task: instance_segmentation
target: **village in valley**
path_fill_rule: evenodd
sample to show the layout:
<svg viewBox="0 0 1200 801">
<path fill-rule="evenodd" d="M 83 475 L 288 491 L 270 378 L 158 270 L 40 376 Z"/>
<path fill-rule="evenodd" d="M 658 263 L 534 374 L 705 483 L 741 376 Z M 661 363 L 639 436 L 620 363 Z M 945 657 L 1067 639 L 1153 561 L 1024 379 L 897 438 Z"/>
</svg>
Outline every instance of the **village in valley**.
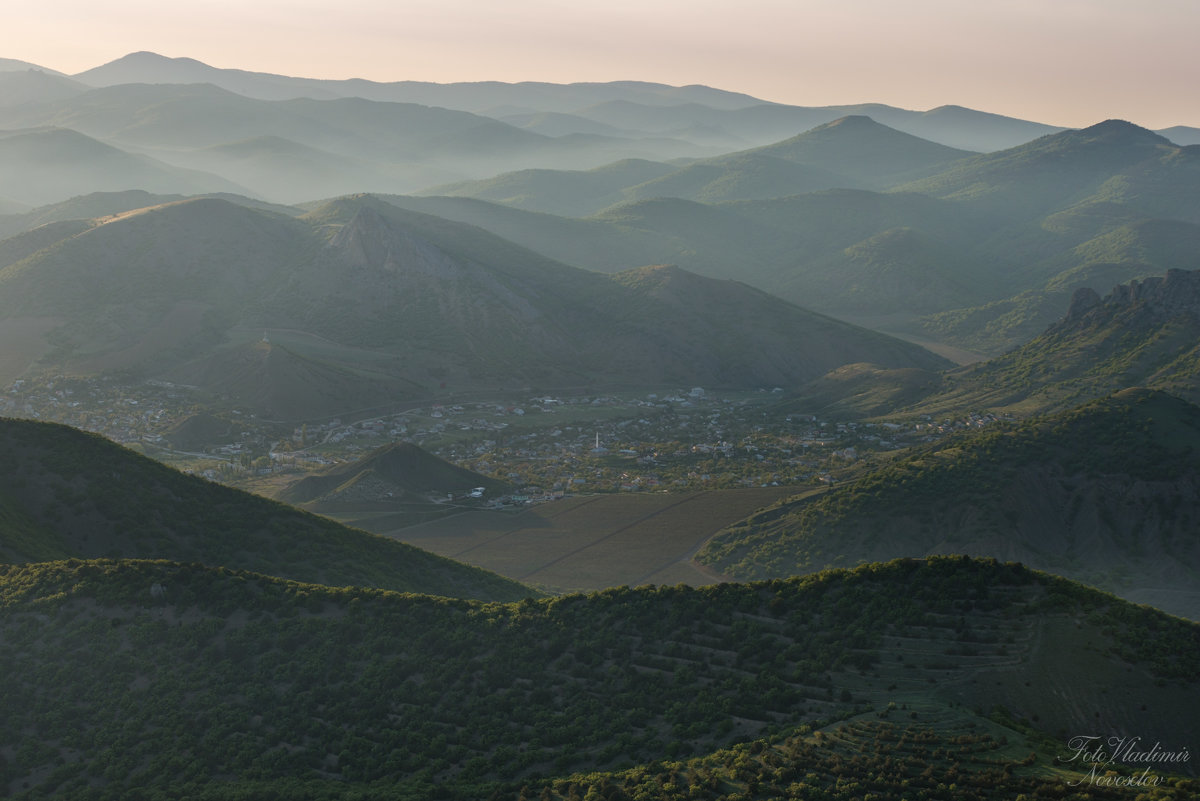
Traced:
<svg viewBox="0 0 1200 801">
<path fill-rule="evenodd" d="M 694 388 L 652 392 L 533 396 L 503 399 L 457 398 L 387 410 L 373 410 L 366 416 L 312 420 L 292 426 L 263 420 L 247 409 L 212 414 L 193 389 L 163 382 L 56 376 L 15 381 L 0 398 L 0 415 L 66 423 L 99 434 L 175 466 L 214 481 L 253 489 L 279 485 L 332 465 L 352 461 L 389 442 L 411 442 L 448 461 L 509 483 L 517 491 L 502 498 L 478 498 L 480 505 L 498 506 L 541 502 L 578 494 L 831 484 L 910 445 L 933 440 L 955 430 L 996 422 L 991 414 L 950 421 L 860 422 L 829 419 L 795 411 L 779 387 L 733 393 Z"/>
</svg>

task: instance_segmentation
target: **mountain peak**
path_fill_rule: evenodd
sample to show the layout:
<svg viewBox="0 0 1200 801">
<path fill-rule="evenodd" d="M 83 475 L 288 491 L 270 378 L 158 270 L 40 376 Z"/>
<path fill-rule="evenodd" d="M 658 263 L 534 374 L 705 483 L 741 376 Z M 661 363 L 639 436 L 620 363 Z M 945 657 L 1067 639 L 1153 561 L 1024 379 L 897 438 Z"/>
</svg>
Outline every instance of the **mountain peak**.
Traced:
<svg viewBox="0 0 1200 801">
<path fill-rule="evenodd" d="M 77 80 L 88 85 L 102 87 L 128 83 L 202 83 L 211 80 L 215 68 L 191 58 L 181 57 L 170 57 L 149 51 L 138 51 L 73 76 Z"/>
<path fill-rule="evenodd" d="M 1086 141 L 1099 141 L 1112 144 L 1136 144 L 1147 143 L 1171 145 L 1169 140 L 1149 130 L 1130 122 L 1119 119 L 1110 119 L 1076 131 L 1064 132 L 1063 136 L 1082 139 Z"/>
</svg>

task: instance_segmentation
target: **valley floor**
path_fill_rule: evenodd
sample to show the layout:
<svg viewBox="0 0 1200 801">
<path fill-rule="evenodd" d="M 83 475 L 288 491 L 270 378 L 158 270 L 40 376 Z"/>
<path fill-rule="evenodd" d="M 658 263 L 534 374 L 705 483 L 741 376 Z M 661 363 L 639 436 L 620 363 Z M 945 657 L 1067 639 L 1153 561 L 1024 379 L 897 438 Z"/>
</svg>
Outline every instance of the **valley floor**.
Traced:
<svg viewBox="0 0 1200 801">
<path fill-rule="evenodd" d="M 596 590 L 612 586 L 654 584 L 701 586 L 721 582 L 725 577 L 691 561 L 694 554 L 720 529 L 796 492 L 796 487 L 770 487 L 668 494 L 579 496 L 536 506 L 518 512 L 472 511 L 416 526 L 395 528 L 393 516 L 362 517 L 348 514 L 334 516 L 342 522 L 394 538 L 429 551 L 556 592 Z"/>
</svg>

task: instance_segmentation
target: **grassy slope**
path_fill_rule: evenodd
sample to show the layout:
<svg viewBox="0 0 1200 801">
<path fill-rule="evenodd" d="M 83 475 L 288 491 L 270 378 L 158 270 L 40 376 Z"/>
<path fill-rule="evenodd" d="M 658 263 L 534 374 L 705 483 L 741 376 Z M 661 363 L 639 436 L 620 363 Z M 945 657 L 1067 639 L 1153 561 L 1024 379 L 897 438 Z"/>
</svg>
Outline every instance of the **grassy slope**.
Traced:
<svg viewBox="0 0 1200 801">
<path fill-rule="evenodd" d="M 0 467 L 4 490 L 0 498 L 0 513 L 9 524 L 0 529 L 0 561 L 25 562 L 73 557 L 162 558 L 252 570 L 293 579 L 336 585 L 365 585 L 403 591 L 504 600 L 525 597 L 528 589 L 486 571 L 473 568 L 255 496 L 180 473 L 98 437 L 63 426 L 5 419 L 0 422 L 0 437 L 6 457 Z"/>
<path fill-rule="evenodd" d="M 146 792 L 223 794 L 291 788 L 290 797 L 362 791 L 368 796 L 477 798 L 533 785 L 580 770 L 611 769 L 710 751 L 772 733 L 804 735 L 798 728 L 893 703 L 916 705 L 930 726 L 956 706 L 1004 709 L 1044 731 L 1136 731 L 1169 747 L 1192 732 L 1200 643 L 1197 626 L 1019 566 L 951 559 L 906 561 L 771 583 L 706 588 L 621 588 L 592 595 L 498 605 L 289 583 L 250 574 L 165 562 L 64 562 L 8 568 L 0 578 L 0 630 L 3 634 L 0 743 L 22 743 L 4 750 L 3 780 L 18 798 L 26 785 L 63 797 L 119 798 L 136 786 Z M 953 754 L 926 754 L 936 780 L 947 784 Z M 822 761 L 823 782 L 847 770 Z M 894 770 L 912 770 L 915 754 L 902 754 Z"/>
<path fill-rule="evenodd" d="M 1200 514 L 1200 408 L 1168 395 L 1141 390 L 1130 390 L 1077 409 L 1017 426 L 983 431 L 925 447 L 846 486 L 810 500 L 779 505 L 720 533 L 698 557 L 701 562 L 740 577 L 784 575 L 878 559 L 952 552 L 1019 560 L 1193 617 L 1200 617 L 1200 548 L 1193 533 Z"/>
</svg>

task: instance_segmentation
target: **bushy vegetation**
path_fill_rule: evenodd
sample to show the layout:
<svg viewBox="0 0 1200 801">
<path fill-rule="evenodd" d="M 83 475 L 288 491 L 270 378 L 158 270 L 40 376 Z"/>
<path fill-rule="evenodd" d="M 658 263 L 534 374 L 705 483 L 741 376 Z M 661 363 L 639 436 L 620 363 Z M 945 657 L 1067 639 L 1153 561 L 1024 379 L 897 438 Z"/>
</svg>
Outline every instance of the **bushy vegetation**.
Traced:
<svg viewBox="0 0 1200 801">
<path fill-rule="evenodd" d="M 979 556 L 1028 553 L 1036 566 L 1095 581 L 1119 559 L 1135 563 L 1147 553 L 1141 534 L 1118 523 L 1101 489 L 1109 482 L 1140 488 L 1140 495 L 1121 500 L 1122 504 L 1140 503 L 1142 526 L 1163 525 L 1166 557 L 1191 565 L 1190 549 L 1170 539 L 1197 503 L 1195 494 L 1200 478 L 1200 408 L 1161 392 L 1129 390 L 1066 412 L 1021 423 L 1000 423 L 926 446 L 826 493 L 777 505 L 723 531 L 698 556 L 699 561 L 741 578 L 766 577 L 854 564 L 858 559 L 918 556 L 962 542 L 961 549 Z M 1068 546 L 1074 521 L 1085 503 L 1100 517 L 1095 527 L 1111 533 L 1113 546 L 1098 563 L 1091 554 Z M 1067 505 L 1049 517 L 1041 512 L 1044 495 L 1052 492 Z M 1051 564 L 1049 554 L 1066 551 L 1061 561 Z"/>
<path fill-rule="evenodd" d="M 708 752 L 845 715 L 862 707 L 852 677 L 876 669 L 884 636 L 941 630 L 960 637 L 959 616 L 969 614 L 977 627 L 1015 615 L 1037 599 L 1057 599 L 1040 614 L 1105 614 L 1115 599 L 1011 565 L 947 558 L 886 564 L 752 585 L 640 588 L 499 604 L 293 583 L 242 572 L 161 561 L 70 561 L 6 567 L 0 575 L 0 674 L 0 744 L 11 744 L 0 778 L 15 797 L 118 798 L 267 791 L 317 798 L 352 791 L 481 798 L 580 770 L 616 770 Z M 1168 634 L 1178 665 L 1200 664 L 1197 627 L 1152 612 L 1136 626 L 1152 623 Z M 1158 647 L 1133 644 L 1138 632 L 1112 617 L 1112 643 L 1153 671 Z M 958 670 L 969 670 L 970 658 L 945 657 Z M 1165 666 L 1163 676 L 1179 676 L 1178 667 Z"/>
</svg>

